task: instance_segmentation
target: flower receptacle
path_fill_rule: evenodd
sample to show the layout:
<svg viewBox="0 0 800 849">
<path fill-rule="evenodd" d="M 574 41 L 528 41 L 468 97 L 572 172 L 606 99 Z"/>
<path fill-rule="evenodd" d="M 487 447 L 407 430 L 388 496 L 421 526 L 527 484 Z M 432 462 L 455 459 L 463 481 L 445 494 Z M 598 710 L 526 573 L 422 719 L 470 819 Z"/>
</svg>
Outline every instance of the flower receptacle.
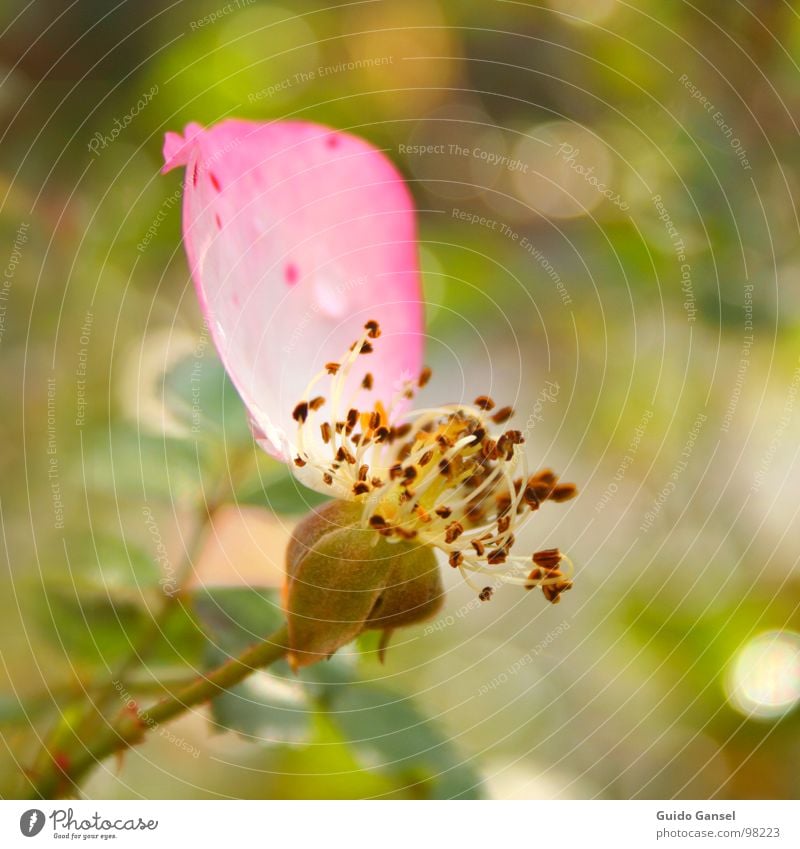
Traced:
<svg viewBox="0 0 800 849">
<path fill-rule="evenodd" d="M 439 610 L 443 602 L 443 591 L 439 569 L 433 549 L 418 542 L 389 540 L 362 522 L 363 505 L 353 502 L 331 501 L 311 512 L 294 530 L 287 552 L 287 572 L 284 597 L 289 633 L 289 662 L 296 669 L 324 659 L 368 629 L 388 631 L 428 619 Z"/>
</svg>

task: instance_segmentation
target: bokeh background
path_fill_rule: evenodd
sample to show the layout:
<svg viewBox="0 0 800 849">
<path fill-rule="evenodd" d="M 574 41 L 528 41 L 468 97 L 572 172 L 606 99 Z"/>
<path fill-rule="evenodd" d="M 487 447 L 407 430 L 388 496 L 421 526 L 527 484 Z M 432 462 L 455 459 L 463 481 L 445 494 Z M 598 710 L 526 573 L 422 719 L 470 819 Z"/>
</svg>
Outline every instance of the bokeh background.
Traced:
<svg viewBox="0 0 800 849">
<path fill-rule="evenodd" d="M 360 134 L 383 148 L 405 173 L 417 203 L 428 322 L 429 400 L 458 402 L 485 391 L 514 405 L 533 466 L 553 466 L 582 489 L 573 503 L 540 511 L 519 538 L 521 550 L 560 546 L 576 564 L 575 586 L 556 607 L 508 587 L 484 605 L 447 569 L 447 601 L 439 619 L 397 635 L 383 667 L 366 639 L 296 680 L 282 666 L 159 731 L 119 761 L 102 764 L 82 788 L 87 797 L 404 798 L 796 798 L 800 792 L 800 584 L 798 577 L 800 243 L 798 239 L 800 10 L 792 2 L 619 2 L 612 0 L 334 2 L 6 0 L 0 12 L 0 266 L 2 585 L 0 592 L 0 795 L 20 795 L 42 739 L 65 740 L 87 703 L 117 678 L 125 684 L 100 705 L 111 716 L 128 696 L 144 703 L 274 627 L 288 529 L 315 499 L 252 446 L 242 409 L 205 337 L 180 241 L 180 175 L 159 176 L 162 133 L 232 115 L 254 119 L 307 118 Z"/>
</svg>

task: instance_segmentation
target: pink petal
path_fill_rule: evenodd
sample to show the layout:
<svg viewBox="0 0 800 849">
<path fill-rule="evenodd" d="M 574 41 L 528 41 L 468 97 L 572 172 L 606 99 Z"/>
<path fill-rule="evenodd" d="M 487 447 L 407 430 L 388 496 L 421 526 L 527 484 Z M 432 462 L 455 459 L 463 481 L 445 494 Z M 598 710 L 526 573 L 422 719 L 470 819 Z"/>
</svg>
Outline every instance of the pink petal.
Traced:
<svg viewBox="0 0 800 849">
<path fill-rule="evenodd" d="M 200 301 L 222 361 L 247 406 L 256 432 L 262 432 L 267 449 L 284 459 L 291 459 L 296 426 L 290 416 L 311 378 L 328 362 L 339 360 L 371 318 L 380 322 L 384 334 L 375 342 L 374 353 L 360 357 L 349 384 L 355 392 L 367 370 L 374 374 L 374 392 L 353 402 L 361 409 L 371 408 L 377 398 L 387 403 L 404 379 L 415 378 L 421 367 L 423 328 L 415 217 L 412 199 L 401 176 L 384 154 L 360 138 L 315 124 L 291 121 L 262 124 L 228 119 L 207 130 L 189 124 L 184 138 L 168 133 L 164 148 L 166 168 L 187 164 L 183 217 L 184 241 Z"/>
</svg>

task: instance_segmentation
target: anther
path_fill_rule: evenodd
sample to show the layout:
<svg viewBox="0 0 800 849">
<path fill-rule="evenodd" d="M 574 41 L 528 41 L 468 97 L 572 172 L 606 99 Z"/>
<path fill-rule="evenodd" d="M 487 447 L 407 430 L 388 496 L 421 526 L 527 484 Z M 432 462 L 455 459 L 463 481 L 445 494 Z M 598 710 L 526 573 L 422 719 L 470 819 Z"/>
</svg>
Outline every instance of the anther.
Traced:
<svg viewBox="0 0 800 849">
<path fill-rule="evenodd" d="M 324 405 L 325 401 L 324 397 L 318 396 L 309 401 L 309 408 L 314 411 L 316 411 Z"/>
<path fill-rule="evenodd" d="M 464 529 L 460 522 L 456 521 L 452 521 L 445 529 L 445 542 L 449 544 L 455 541 L 463 533 Z"/>
<path fill-rule="evenodd" d="M 335 362 L 330 362 L 325 365 L 326 370 L 329 375 L 336 375 L 340 367 L 340 364 Z"/>
<path fill-rule="evenodd" d="M 482 395 L 484 396 L 478 396 L 474 401 L 474 405 L 479 408 L 485 411 L 491 411 L 495 406 L 494 401 L 488 396 Z"/>
<path fill-rule="evenodd" d="M 366 373 L 362 381 L 362 387 L 367 390 L 371 390 L 373 387 L 373 377 L 371 373 Z"/>
<path fill-rule="evenodd" d="M 557 484 L 548 498 L 553 501 L 560 503 L 570 500 L 577 495 L 577 487 L 573 483 Z"/>
<path fill-rule="evenodd" d="M 497 411 L 491 418 L 494 423 L 501 424 L 509 420 L 513 415 L 513 408 L 509 406 L 506 406 Z"/>
<path fill-rule="evenodd" d="M 308 408 L 309 406 L 307 402 L 300 402 L 295 408 L 292 414 L 293 419 L 301 424 L 306 421 L 308 414 Z"/>
<path fill-rule="evenodd" d="M 423 388 L 429 381 L 432 375 L 432 370 L 426 366 L 422 370 L 419 376 L 418 381 L 418 387 Z"/>
<path fill-rule="evenodd" d="M 479 594 L 480 601 L 485 602 L 491 600 L 494 590 L 490 587 L 484 587 Z"/>
<path fill-rule="evenodd" d="M 463 562 L 463 553 L 459 551 L 452 551 L 449 557 L 449 564 L 454 568 L 459 567 Z"/>
<path fill-rule="evenodd" d="M 366 494 L 369 490 L 369 486 L 366 482 L 362 481 L 357 481 L 353 486 L 353 491 L 355 495 L 359 495 Z"/>
<path fill-rule="evenodd" d="M 329 422 L 325 422 L 320 425 L 321 435 L 324 443 L 329 443 L 332 435 L 332 431 L 331 426 Z"/>
<path fill-rule="evenodd" d="M 560 550 L 556 548 L 535 552 L 532 557 L 534 564 L 548 571 L 556 570 L 560 563 L 562 558 Z"/>
<path fill-rule="evenodd" d="M 377 338 L 381 335 L 380 327 L 377 321 L 373 320 L 368 320 L 364 326 L 364 327 L 368 332 L 368 336 L 373 339 Z"/>
</svg>

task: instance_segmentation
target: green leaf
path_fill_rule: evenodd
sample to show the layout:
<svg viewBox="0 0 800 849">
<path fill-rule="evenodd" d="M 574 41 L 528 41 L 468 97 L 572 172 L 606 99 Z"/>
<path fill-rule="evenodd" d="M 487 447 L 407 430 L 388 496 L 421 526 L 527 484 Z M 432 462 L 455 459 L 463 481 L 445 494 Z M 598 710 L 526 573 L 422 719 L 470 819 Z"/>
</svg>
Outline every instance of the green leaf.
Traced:
<svg viewBox="0 0 800 849">
<path fill-rule="evenodd" d="M 214 699 L 211 704 L 213 721 L 223 730 L 229 729 L 262 743 L 301 743 L 311 738 L 314 707 L 309 698 L 309 691 L 290 671 L 287 663 L 280 663 L 254 673 L 248 679 Z M 220 588 L 202 590 L 195 594 L 193 603 L 199 619 L 207 633 L 208 642 L 204 661 L 206 668 L 214 668 L 274 631 L 284 622 L 277 593 L 249 588 Z"/>
<path fill-rule="evenodd" d="M 165 403 L 176 418 L 182 422 L 190 433 L 197 435 L 213 432 L 215 436 L 224 433 L 227 441 L 249 441 L 251 436 L 244 405 L 220 361 L 214 354 L 210 346 L 206 346 L 202 357 L 189 356 L 179 361 L 164 377 L 164 391 Z"/>
<path fill-rule="evenodd" d="M 413 705 L 409 698 L 400 696 L 368 683 L 353 682 L 348 686 L 329 691 L 327 700 L 328 716 L 356 750 L 374 768 L 406 779 L 420 796 L 431 799 L 468 799 L 481 798 L 480 788 L 481 780 L 470 765 L 440 730 Z"/>
<path fill-rule="evenodd" d="M 146 503 L 151 498 L 169 499 L 198 498 L 210 485 L 205 479 L 209 471 L 214 452 L 207 446 L 198 442 L 147 435 L 128 426 L 118 426 L 104 432 L 96 432 L 90 444 L 86 445 L 85 474 L 88 488 L 93 492 L 117 498 L 122 497 L 138 499 Z"/>
<path fill-rule="evenodd" d="M 274 479 L 265 482 L 257 481 L 237 495 L 237 504 L 261 506 L 269 508 L 272 512 L 283 515 L 302 515 L 325 502 L 329 497 L 309 489 L 300 484 L 290 473 L 283 472 Z"/>
<path fill-rule="evenodd" d="M 146 605 L 144 598 L 119 600 L 106 595 L 78 595 L 63 588 L 51 588 L 40 610 L 40 626 L 46 639 L 55 644 L 63 647 L 71 665 L 105 668 L 116 666 L 133 651 L 145 652 L 145 663 L 150 666 L 188 666 L 195 669 L 202 656 L 202 636 L 189 610 L 178 597 L 172 601 L 171 608 L 154 637 L 150 637 L 153 615 L 158 611 L 161 599 L 154 601 L 151 612 Z M 147 636 L 146 646 L 141 644 Z"/>
</svg>

